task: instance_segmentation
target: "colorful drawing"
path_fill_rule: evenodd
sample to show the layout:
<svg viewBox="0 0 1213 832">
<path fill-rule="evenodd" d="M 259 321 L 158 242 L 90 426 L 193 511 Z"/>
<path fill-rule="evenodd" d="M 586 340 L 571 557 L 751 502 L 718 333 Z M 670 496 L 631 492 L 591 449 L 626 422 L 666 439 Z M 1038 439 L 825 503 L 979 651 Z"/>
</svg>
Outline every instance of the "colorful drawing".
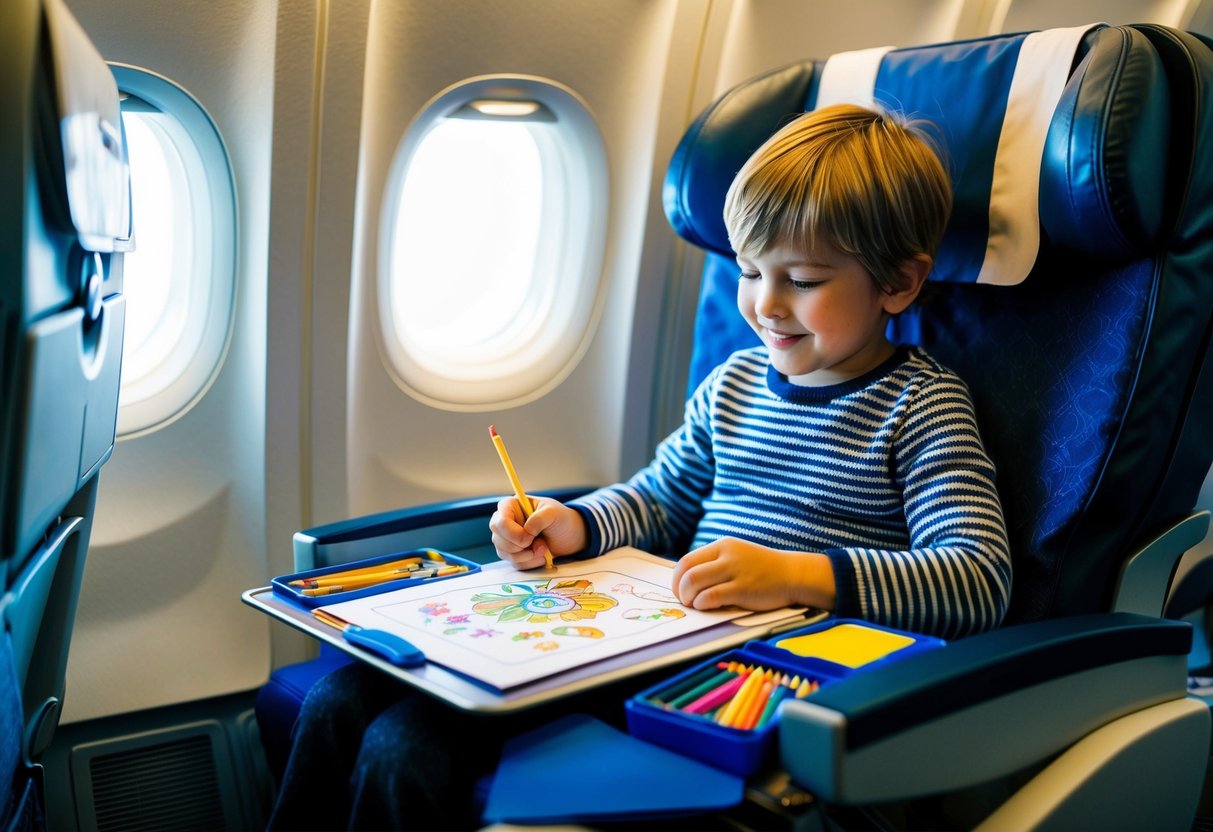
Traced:
<svg viewBox="0 0 1213 832">
<path fill-rule="evenodd" d="M 554 627 L 551 631 L 553 635 L 582 637 L 585 638 L 603 638 L 605 634 L 602 630 L 593 627 L 583 626 L 571 626 L 565 625 Z"/>
<path fill-rule="evenodd" d="M 487 616 L 495 616 L 497 623 L 525 620 L 532 623 L 546 623 L 556 616 L 565 621 L 574 621 L 592 618 L 616 606 L 618 602 L 610 596 L 594 592 L 592 583 L 587 580 L 553 579 L 549 581 L 532 581 L 512 583 L 501 586 L 502 593 L 482 592 L 472 596 L 473 612 Z"/>
<path fill-rule="evenodd" d="M 658 609 L 629 609 L 623 613 L 623 617 L 628 620 L 641 621 L 652 621 L 675 620 L 684 617 L 685 613 L 683 610 L 675 608 L 662 608 Z"/>
<path fill-rule="evenodd" d="M 397 633 L 424 651 L 431 661 L 503 688 L 548 675 L 599 658 L 616 655 L 689 633 L 745 612 L 683 609 L 669 593 L 670 565 L 640 553 L 620 552 L 616 556 L 562 565 L 553 573 L 498 568 L 496 576 L 490 570 L 332 605 L 333 612 L 344 619 Z"/>
</svg>

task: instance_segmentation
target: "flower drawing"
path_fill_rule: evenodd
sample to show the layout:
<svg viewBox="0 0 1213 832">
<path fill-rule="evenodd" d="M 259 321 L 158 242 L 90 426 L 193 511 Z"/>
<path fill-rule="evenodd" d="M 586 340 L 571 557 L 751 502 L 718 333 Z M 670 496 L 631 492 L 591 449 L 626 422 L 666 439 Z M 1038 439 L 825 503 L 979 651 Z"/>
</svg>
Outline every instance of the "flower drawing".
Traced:
<svg viewBox="0 0 1213 832">
<path fill-rule="evenodd" d="M 531 623 L 545 623 L 555 618 L 570 622 L 593 618 L 617 605 L 617 601 L 610 596 L 595 592 L 592 584 L 588 580 L 572 579 L 553 579 L 549 581 L 532 581 L 507 584 L 500 587 L 501 592 L 482 592 L 472 596 L 473 612 L 481 615 L 492 616 L 500 623 L 525 620 Z"/>
</svg>

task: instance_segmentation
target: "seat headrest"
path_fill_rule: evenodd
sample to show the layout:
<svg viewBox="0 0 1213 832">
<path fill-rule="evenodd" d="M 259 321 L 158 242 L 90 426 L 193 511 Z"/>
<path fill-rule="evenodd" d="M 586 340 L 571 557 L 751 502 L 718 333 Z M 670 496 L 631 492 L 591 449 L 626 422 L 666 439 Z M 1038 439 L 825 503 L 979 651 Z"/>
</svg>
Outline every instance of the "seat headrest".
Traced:
<svg viewBox="0 0 1213 832">
<path fill-rule="evenodd" d="M 954 212 L 937 254 L 932 281 L 1012 284 L 1024 279 L 1035 261 L 1041 233 L 1047 246 L 1102 259 L 1127 259 L 1145 252 L 1165 230 L 1166 150 L 1170 137 L 1170 104 L 1161 64 L 1144 35 L 1128 27 L 1095 26 L 1008 35 L 921 47 L 848 53 L 826 62 L 805 61 L 769 73 L 735 87 L 706 110 L 688 130 L 671 161 L 662 194 L 667 215 L 676 232 L 698 246 L 731 256 L 722 213 L 724 197 L 735 173 L 764 140 L 794 115 L 841 100 L 878 105 L 935 124 L 935 143 L 953 179 Z M 836 79 L 853 87 L 839 94 Z"/>
</svg>

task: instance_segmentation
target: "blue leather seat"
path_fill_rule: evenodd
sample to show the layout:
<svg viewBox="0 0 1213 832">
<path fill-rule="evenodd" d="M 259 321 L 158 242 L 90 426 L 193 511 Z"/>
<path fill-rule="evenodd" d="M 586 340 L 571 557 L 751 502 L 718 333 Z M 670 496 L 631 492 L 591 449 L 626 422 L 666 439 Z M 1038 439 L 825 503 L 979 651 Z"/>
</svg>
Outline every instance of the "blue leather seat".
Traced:
<svg viewBox="0 0 1213 832">
<path fill-rule="evenodd" d="M 1213 62 L 1202 40 L 1164 27 L 1099 26 L 843 56 L 840 62 L 806 61 L 770 72 L 728 91 L 690 126 L 669 167 L 663 201 L 676 233 L 706 251 L 690 385 L 732 351 L 755 341 L 734 307 L 736 271 L 720 212 L 733 172 L 787 117 L 830 101 L 868 99 L 934 122 L 954 183 L 955 212 L 937 259 L 931 291 L 892 325 L 894 340 L 922 345 L 961 374 L 973 390 L 984 438 L 997 466 L 1016 570 L 1007 627 L 839 683 L 786 710 L 781 730 L 784 763 L 794 780 L 828 803 L 854 807 L 965 790 L 1012 773 L 1058 774 L 1048 761 L 1090 751 L 1083 737 L 1115 733 L 1089 766 L 1096 793 L 1077 785 L 1045 801 L 1038 791 L 975 808 L 959 826 L 994 817 L 1009 825 L 1029 825 L 1023 806 L 1055 820 L 1094 816 L 1122 826 L 1148 815 L 1152 827 L 1190 824 L 1209 743 L 1209 714 L 1184 698 L 1190 628 L 1159 617 L 1175 562 L 1208 528 L 1208 513 L 1192 510 L 1213 458 L 1213 426 L 1205 417 L 1213 398 L 1213 375 L 1205 370 L 1213 324 L 1213 212 L 1209 118 Z M 390 517 L 342 523 L 340 540 L 366 554 L 395 544 Z M 410 509 L 402 522 L 430 545 L 443 545 L 441 525 L 419 532 L 425 509 Z M 1127 789 L 1116 788 L 1126 770 L 1159 787 Z"/>
<path fill-rule="evenodd" d="M 1040 764 L 1128 714 L 1174 704 L 1167 727 L 1113 742 L 1105 759 L 1084 763 L 1088 789 L 1076 786 L 1040 817 L 1162 828 L 1191 822 L 1207 757 L 1208 718 L 1185 701 L 1184 666 L 1191 631 L 1158 618 L 1177 559 L 1206 533 L 1209 515 L 1192 509 L 1213 456 L 1213 426 L 1205 417 L 1213 388 L 1206 366 L 1213 313 L 1213 257 L 1209 83 L 1213 66 L 1203 40 L 1165 27 L 1092 27 L 1067 54 L 1022 33 L 878 54 L 866 94 L 887 106 L 934 121 L 954 179 L 955 212 L 938 256 L 932 290 L 892 328 L 895 339 L 925 346 L 972 387 L 985 440 L 997 466 L 1016 570 L 1007 626 L 882 672 L 858 675 L 784 711 L 783 760 L 794 779 L 822 800 L 853 807 L 958 791 Z M 736 270 L 720 216 L 731 173 L 788 115 L 818 106 L 830 64 L 806 60 L 732 89 L 697 120 L 679 147 L 666 182 L 665 205 L 677 232 L 706 251 L 693 372 L 702 374 L 732 348 L 727 329 L 748 338 L 733 309 Z M 1040 183 L 1022 195 L 1038 215 L 1039 244 L 1018 272 L 1011 257 L 989 265 L 1001 247 L 1026 245 L 1012 228 L 1018 206 L 1006 205 L 1003 172 L 1033 180 L 1034 168 L 1002 159 L 1015 130 L 1033 129 L 1025 106 L 1045 117 L 1043 146 L 1035 154 Z M 1137 761 L 1132 806 L 1106 793 L 1133 752 L 1152 742 L 1151 752 Z M 1012 797 L 1004 808 L 986 804 L 958 824 L 1023 822 Z M 1199 740 L 1160 756 L 1158 736 L 1189 730 Z M 1061 81 L 1056 103 L 1042 109 L 1040 89 Z M 1024 703 L 1054 702 L 1044 718 Z"/>
<path fill-rule="evenodd" d="M 14 0 L 4 6 L 0 38 L 6 59 L 0 82 L 8 109 L 0 128 L 1 234 L 0 262 L 0 573 L 3 577 L 3 632 L 0 650 L 0 782 L 15 784 L 0 810 L 0 819 L 21 828 L 39 824 L 38 762 L 55 729 L 65 691 L 66 662 L 89 537 L 99 469 L 111 456 L 115 436 L 125 305 L 122 290 L 122 252 L 132 247 L 129 172 L 117 88 L 110 70 L 60 0 Z"/>
</svg>

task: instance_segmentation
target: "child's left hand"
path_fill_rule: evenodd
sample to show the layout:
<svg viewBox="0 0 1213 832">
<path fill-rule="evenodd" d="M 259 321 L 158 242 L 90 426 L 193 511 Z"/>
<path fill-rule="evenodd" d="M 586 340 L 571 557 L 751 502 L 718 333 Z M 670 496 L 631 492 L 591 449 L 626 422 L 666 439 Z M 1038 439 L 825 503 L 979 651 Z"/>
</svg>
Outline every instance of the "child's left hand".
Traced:
<svg viewBox="0 0 1213 832">
<path fill-rule="evenodd" d="M 830 610 L 834 605 L 835 589 L 832 567 L 827 556 L 817 553 L 783 551 L 734 538 L 723 538 L 683 555 L 675 567 L 672 580 L 672 590 L 683 605 L 706 611 L 726 606 L 737 606 L 756 612 L 799 605 Z"/>
</svg>

